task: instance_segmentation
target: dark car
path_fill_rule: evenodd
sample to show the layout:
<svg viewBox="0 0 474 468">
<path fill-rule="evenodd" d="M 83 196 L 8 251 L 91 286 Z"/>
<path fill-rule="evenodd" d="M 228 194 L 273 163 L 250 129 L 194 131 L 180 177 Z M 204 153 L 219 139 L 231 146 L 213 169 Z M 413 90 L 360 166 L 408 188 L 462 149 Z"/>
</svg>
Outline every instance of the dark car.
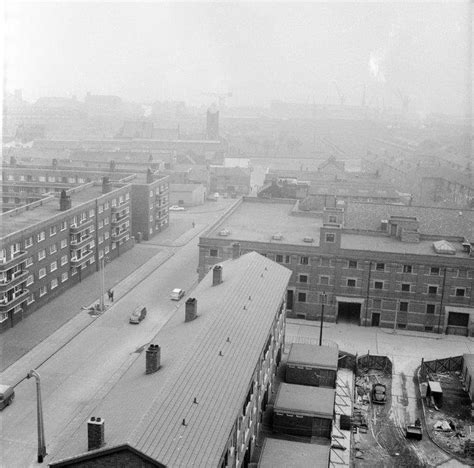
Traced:
<svg viewBox="0 0 474 468">
<path fill-rule="evenodd" d="M 137 306 L 133 312 L 130 317 L 129 322 L 135 324 L 139 324 L 146 316 L 147 311 L 145 306 Z"/>
<path fill-rule="evenodd" d="M 372 403 L 379 404 L 385 404 L 386 402 L 386 385 L 379 383 L 374 383 L 372 387 L 372 391 L 371 395 Z"/>
</svg>

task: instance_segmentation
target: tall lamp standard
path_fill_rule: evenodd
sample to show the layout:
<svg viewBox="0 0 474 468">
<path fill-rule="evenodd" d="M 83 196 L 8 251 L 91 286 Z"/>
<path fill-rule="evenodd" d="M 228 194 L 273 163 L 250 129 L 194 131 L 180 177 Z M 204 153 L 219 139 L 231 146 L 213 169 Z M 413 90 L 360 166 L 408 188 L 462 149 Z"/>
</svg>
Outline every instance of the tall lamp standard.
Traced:
<svg viewBox="0 0 474 468">
<path fill-rule="evenodd" d="M 322 335 L 323 331 L 324 315 L 324 308 L 326 300 L 326 293 L 324 292 L 320 295 L 321 305 L 321 316 L 320 329 L 319 346 L 322 346 Z"/>
<path fill-rule="evenodd" d="M 44 432 L 44 428 L 42 406 L 41 394 L 40 381 L 40 377 L 38 373 L 34 370 L 30 370 L 28 374 L 27 373 L 27 378 L 35 377 L 36 381 L 37 397 L 37 419 L 38 441 L 38 463 L 42 463 L 44 458 L 46 455 L 46 448 Z"/>
<path fill-rule="evenodd" d="M 100 280 L 100 285 L 101 289 L 100 294 L 100 302 L 99 304 L 100 310 L 102 313 L 105 309 L 104 299 L 105 291 L 105 254 L 100 260 L 100 273 L 101 271 Z"/>
</svg>

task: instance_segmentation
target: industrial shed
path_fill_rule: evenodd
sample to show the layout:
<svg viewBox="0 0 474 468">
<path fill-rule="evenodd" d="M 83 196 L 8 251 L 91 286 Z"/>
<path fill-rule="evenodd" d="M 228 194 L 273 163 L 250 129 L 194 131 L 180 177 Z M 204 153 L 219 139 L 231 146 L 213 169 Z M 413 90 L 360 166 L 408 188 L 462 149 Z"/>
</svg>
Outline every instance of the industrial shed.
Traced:
<svg viewBox="0 0 474 468">
<path fill-rule="evenodd" d="M 261 456 L 258 465 L 259 468 L 287 468 L 291 466 L 291 468 L 306 468 L 310 467 L 327 468 L 329 465 L 330 443 L 326 444 L 305 443 L 279 439 L 267 438 L 264 442 Z"/>
<path fill-rule="evenodd" d="M 286 382 L 301 385 L 307 385 L 321 387 L 335 388 L 338 365 L 338 348 L 336 347 L 292 343 L 286 366 Z"/>
<path fill-rule="evenodd" d="M 334 413 L 335 390 L 327 388 L 282 383 L 279 388 L 274 406 L 273 421 L 273 429 L 277 432 L 292 435 L 311 437 L 315 436 L 320 437 L 330 438 Z"/>
</svg>

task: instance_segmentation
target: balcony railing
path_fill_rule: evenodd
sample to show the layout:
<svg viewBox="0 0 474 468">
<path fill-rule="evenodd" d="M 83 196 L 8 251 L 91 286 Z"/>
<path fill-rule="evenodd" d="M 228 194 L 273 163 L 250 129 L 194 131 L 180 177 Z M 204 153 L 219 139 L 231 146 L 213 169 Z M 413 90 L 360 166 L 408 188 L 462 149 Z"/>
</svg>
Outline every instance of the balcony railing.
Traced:
<svg viewBox="0 0 474 468">
<path fill-rule="evenodd" d="M 76 256 L 71 256 L 71 257 L 70 261 L 71 267 L 79 267 L 86 263 L 94 254 L 94 250 L 91 250 L 86 253 L 83 253 L 81 257 L 80 258 Z"/>
<path fill-rule="evenodd" d="M 28 274 L 28 270 L 24 270 L 22 271 L 17 273 L 11 276 L 11 278 L 5 278 L 4 280 L 0 280 L 0 292 L 5 292 L 15 287 L 19 284 L 24 281 L 26 281 Z"/>
<path fill-rule="evenodd" d="M 92 235 L 89 234 L 85 236 L 79 241 L 75 240 L 71 240 L 70 243 L 70 247 L 75 250 L 79 249 L 82 247 L 83 247 L 93 239 Z"/>
<path fill-rule="evenodd" d="M 28 289 L 24 289 L 16 294 L 9 300 L 4 301 L 0 302 L 0 313 L 8 311 L 14 308 L 19 305 L 26 300 L 29 294 L 29 290 Z"/>
<path fill-rule="evenodd" d="M 111 223 L 114 226 L 122 224 L 130 218 L 130 214 L 128 213 L 121 215 L 112 216 Z"/>
<path fill-rule="evenodd" d="M 111 237 L 113 242 L 117 242 L 123 238 L 128 234 L 130 234 L 130 231 L 127 229 L 124 230 L 117 233 L 113 231 L 112 230 Z"/>
<path fill-rule="evenodd" d="M 88 228 L 94 224 L 94 219 L 90 219 L 86 221 L 81 223 L 82 224 L 74 224 L 70 225 L 70 232 L 73 233 L 78 233 L 83 231 Z"/>
<path fill-rule="evenodd" d="M 27 251 L 18 251 L 11 259 L 7 260 L 4 258 L 0 259 L 0 271 L 4 272 L 22 263 L 25 259 L 27 255 Z"/>
<path fill-rule="evenodd" d="M 111 213 L 119 213 L 126 209 L 129 205 L 130 204 L 129 200 L 125 201 L 124 201 L 117 206 L 113 207 L 111 207 Z"/>
</svg>

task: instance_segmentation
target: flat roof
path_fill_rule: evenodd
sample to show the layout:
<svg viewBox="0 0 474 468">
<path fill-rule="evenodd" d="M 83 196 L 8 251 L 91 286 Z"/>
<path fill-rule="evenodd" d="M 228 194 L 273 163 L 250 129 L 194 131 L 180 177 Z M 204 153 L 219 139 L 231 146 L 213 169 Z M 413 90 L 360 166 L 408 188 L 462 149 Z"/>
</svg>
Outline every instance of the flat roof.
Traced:
<svg viewBox="0 0 474 468">
<path fill-rule="evenodd" d="M 433 248 L 433 240 L 421 240 L 417 243 L 403 242 L 396 238 L 382 235 L 377 236 L 360 234 L 352 234 L 341 232 L 341 248 L 352 250 L 364 250 L 376 252 L 390 252 L 404 254 L 426 255 L 444 258 L 464 258 L 469 261 L 469 257 L 464 251 L 461 243 L 450 242 L 456 249 L 455 255 L 439 254 Z"/>
<path fill-rule="evenodd" d="M 312 416 L 329 419 L 333 417 L 334 409 L 335 393 L 334 389 L 319 387 L 281 383 L 279 388 L 274 406 L 274 411 L 297 413 L 303 413 Z"/>
<path fill-rule="evenodd" d="M 60 206 L 59 197 L 56 197 L 38 201 L 33 204 L 34 208 L 26 210 L 23 206 L 20 211 L 16 213 L 13 211 L 1 214 L 0 219 L 0 237 L 2 238 L 21 230 L 32 227 L 34 225 L 45 221 L 61 213 L 67 213 L 60 211 L 59 206 Z M 71 193 L 72 210 L 76 207 L 102 196 L 102 184 L 97 182 L 97 185 L 89 185 L 85 186 L 76 192 Z"/>
<path fill-rule="evenodd" d="M 432 381 L 428 381 L 428 384 L 432 392 L 439 393 L 443 393 L 442 391 L 441 384 L 438 382 Z"/>
<path fill-rule="evenodd" d="M 329 346 L 321 346 L 306 344 L 293 343 L 291 346 L 287 361 L 287 365 L 289 364 L 311 366 L 319 368 L 330 369 L 337 370 L 338 364 L 338 348 Z"/>
<path fill-rule="evenodd" d="M 252 251 L 236 259 L 221 263 L 223 283 L 212 287 L 212 271 L 199 283 L 192 293 L 197 302 L 197 319 L 184 323 L 185 303 L 174 313 L 166 324 L 150 342 L 161 346 L 161 369 L 150 375 L 145 375 L 145 352 L 138 357 L 106 396 L 80 424 L 64 434 L 53 457 L 55 461 L 87 452 L 87 439 L 84 435 L 86 421 L 91 415 L 105 419 L 105 438 L 108 448 L 126 443 L 148 456 L 168 466 L 191 466 L 202 467 L 217 466 L 235 422 L 247 394 L 250 382 L 286 290 L 291 271 Z M 182 424 L 184 418 L 187 426 Z"/>
<path fill-rule="evenodd" d="M 312 443 L 306 443 L 279 439 L 267 438 L 264 442 L 261 456 L 258 465 L 259 468 L 287 468 L 291 465 L 291 468 L 306 468 L 310 467 L 315 468 L 321 467 L 327 468 L 329 463 L 330 446 L 329 443 L 327 445 Z"/>
<path fill-rule="evenodd" d="M 295 204 L 285 203 L 253 202 L 243 200 L 237 209 L 207 234 L 205 238 L 221 238 L 218 233 L 223 229 L 228 229 L 230 233 L 227 239 L 231 239 L 261 242 L 269 242 L 276 245 L 285 244 L 312 246 L 319 246 L 319 231 L 323 224 L 322 219 L 308 216 L 294 216 L 290 215 Z M 306 237 L 313 237 L 314 243 L 306 243 L 302 240 Z M 273 240 L 272 236 L 277 233 L 282 235 L 282 240 Z"/>
</svg>

